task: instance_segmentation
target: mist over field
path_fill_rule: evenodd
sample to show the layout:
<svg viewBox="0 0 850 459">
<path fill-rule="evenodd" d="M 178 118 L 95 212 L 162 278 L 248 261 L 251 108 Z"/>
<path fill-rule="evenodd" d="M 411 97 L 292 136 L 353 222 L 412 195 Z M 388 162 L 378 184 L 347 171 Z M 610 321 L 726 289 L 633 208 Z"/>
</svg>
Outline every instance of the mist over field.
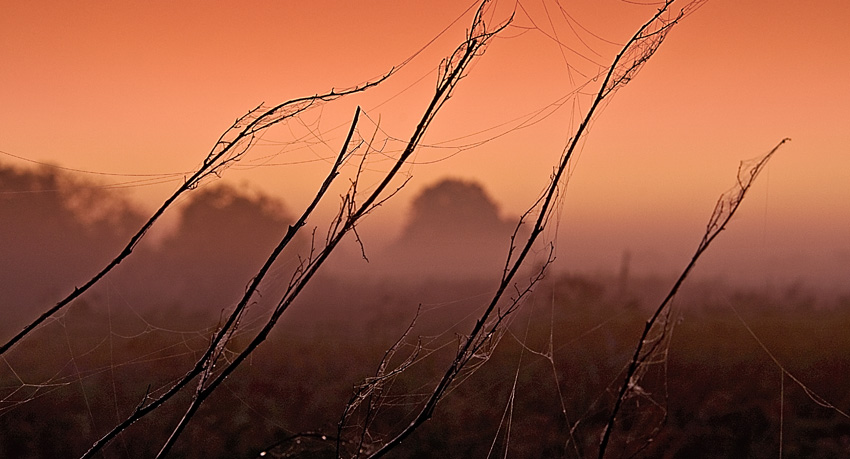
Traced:
<svg viewBox="0 0 850 459">
<path fill-rule="evenodd" d="M 3 223 L 0 231 L 3 283 L 0 289 L 11 320 L 18 321 L 83 283 L 121 251 L 148 216 L 125 195 L 48 166 L 29 170 L 0 165 Z M 254 190 L 214 183 L 197 190 L 181 203 L 171 225 L 165 229 L 157 228 L 108 279 L 124 300 L 145 309 L 176 308 L 217 313 L 233 304 L 294 219 L 284 202 Z M 479 184 L 448 178 L 424 190 L 413 203 L 408 221 L 395 239 L 381 243 L 376 250 L 367 241 L 360 245 L 352 241 L 330 260 L 327 270 L 335 277 L 354 279 L 391 279 L 397 282 L 418 284 L 439 279 L 495 280 L 503 268 L 508 248 L 519 218 L 502 218 L 498 206 Z M 308 230 L 297 239 L 275 266 L 276 273 L 267 288 L 274 292 L 286 283 L 288 273 L 322 241 L 322 228 L 311 237 Z M 527 232 L 521 227 L 519 237 Z"/>
<path fill-rule="evenodd" d="M 3 216 L 0 231 L 3 257 L 0 268 L 4 281 L 0 286 L 7 313 L 6 327 L 18 324 L 86 280 L 117 255 L 148 216 L 127 194 L 52 167 L 18 168 L 0 163 L 0 210 Z M 142 308 L 178 307 L 209 312 L 230 307 L 295 218 L 285 202 L 250 187 L 212 183 L 192 192 L 136 249 L 109 281 Z M 425 187 L 413 198 L 400 228 L 388 228 L 389 237 L 372 227 L 361 231 L 360 243 L 351 237 L 322 270 L 332 277 L 375 280 L 390 279 L 397 282 L 419 284 L 436 279 L 471 279 L 495 282 L 502 271 L 519 215 L 504 215 L 495 199 L 478 183 L 448 177 Z M 669 281 L 683 266 L 700 234 L 685 234 L 666 242 L 689 250 L 674 258 L 664 252 L 665 240 L 645 241 L 643 245 L 591 246 L 563 236 L 559 241 L 558 262 L 550 268 L 551 272 L 621 282 L 623 276 L 657 282 Z M 800 260 L 797 269 L 772 277 L 761 272 L 783 271 L 780 261 L 763 268 L 739 257 L 734 250 L 718 249 L 719 255 L 709 252 L 703 262 L 710 267 L 694 276 L 694 284 L 716 283 L 718 287 L 778 292 L 792 289 L 826 301 L 847 295 L 850 289 L 842 288 L 844 275 L 840 251 L 833 254 L 837 261 L 820 260 L 823 283 L 812 277 L 811 260 Z M 277 274 L 269 288 L 280 288 L 300 258 L 309 255 L 311 232 L 303 232 L 276 265 Z M 324 228 L 316 227 L 312 243 L 314 248 L 323 241 Z M 519 227 L 518 237 L 526 235 L 529 222 Z M 735 228 L 723 236 L 735 239 Z"/>
<path fill-rule="evenodd" d="M 4 257 L 0 266 L 3 276 L 2 293 L 14 316 L 25 313 L 27 304 L 44 304 L 83 282 L 119 252 L 148 215 L 124 193 L 47 166 L 27 169 L 0 164 L 3 221 L 0 236 Z M 172 223 L 154 231 L 121 266 L 113 281 L 150 308 L 172 304 L 204 310 L 221 310 L 234 301 L 293 221 L 293 213 L 282 200 L 248 187 L 212 183 L 190 194 L 170 216 Z M 504 216 L 497 203 L 480 184 L 450 177 L 428 185 L 414 197 L 401 228 L 389 228 L 390 239 L 371 229 L 361 236 L 362 245 L 351 238 L 325 269 L 336 277 L 389 278 L 402 282 L 417 283 L 443 278 L 496 279 L 501 272 L 519 216 Z M 598 261 L 586 269 L 569 269 L 571 275 L 617 279 L 625 274 L 640 279 L 664 279 L 684 267 L 685 257 L 651 271 L 639 258 L 665 243 L 659 240 L 640 247 L 570 247 L 573 243 L 568 239 L 559 242 L 571 248 L 560 255 L 568 261 L 574 256 L 584 257 L 595 251 L 602 253 L 608 267 L 602 270 Z M 278 263 L 279 277 L 308 254 L 311 242 L 306 231 Z M 820 285 L 807 278 L 790 276 L 791 283 L 770 285 L 778 290 L 793 288 L 809 291 L 813 296 L 848 293 L 834 290 L 819 291 Z M 749 266 L 750 276 L 731 283 L 731 287 L 765 288 L 757 266 Z M 314 247 L 321 241 L 323 228 L 316 228 Z M 528 222 L 519 227 L 519 238 L 528 232 Z M 697 241 L 699 234 L 682 235 L 683 240 Z M 711 275 L 696 282 L 719 281 Z M 734 262 L 729 262 L 728 270 L 735 272 Z M 842 269 L 829 270 L 840 277 Z"/>
<path fill-rule="evenodd" d="M 414 199 L 398 236 L 372 249 L 368 233 L 342 247 L 246 365 L 233 374 L 176 445 L 175 453 L 187 457 L 333 457 L 340 416 L 359 384 L 373 375 L 383 356 L 409 330 L 397 360 L 410 353 L 428 355 L 386 390 L 387 401 L 371 432 L 389 432 L 399 423 L 422 382 L 434 381 L 497 283 L 518 217 L 504 215 L 485 189 L 473 182 L 449 178 L 427 185 Z M 11 457 L 66 457 L 82 454 L 105 429 L 130 413 L 149 393 L 161 393 L 193 363 L 294 217 L 287 204 L 255 190 L 214 182 L 191 192 L 175 211 L 174 223 L 141 244 L 105 281 L 4 356 L 0 410 L 0 455 Z M 677 298 L 672 342 L 643 378 L 644 391 L 665 396 L 666 405 L 637 405 L 624 412 L 623 435 L 611 447 L 649 457 L 717 457 L 744 454 L 761 457 L 775 455 L 781 443 L 787 455 L 820 457 L 846 453 L 850 442 L 850 422 L 811 398 L 775 365 L 767 349 L 823 399 L 844 410 L 848 402 L 850 297 L 798 283 L 767 289 L 694 278 Z M 537 285 L 484 367 L 455 389 L 421 433 L 401 446 L 397 454 L 480 457 L 493 447 L 523 457 L 591 455 L 606 413 L 602 403 L 629 355 L 646 318 L 669 287 L 670 277 L 635 271 L 627 256 L 606 272 L 552 271 Z M 4 317 L 0 332 L 5 340 L 114 257 L 147 216 L 122 194 L 53 167 L 23 169 L 1 164 L 0 291 Z M 263 321 L 299 265 L 324 238 L 322 228 L 300 235 L 274 266 L 227 348 L 236 352 Z M 141 420 L 105 450 L 105 458 L 155 453 L 158 446 L 148 440 L 176 421 L 180 410 Z M 627 439 L 647 438 L 646 426 L 665 426 L 648 445 Z M 513 434 L 507 437 L 501 420 L 510 411 Z M 342 433 L 366 421 L 355 417 Z"/>
</svg>

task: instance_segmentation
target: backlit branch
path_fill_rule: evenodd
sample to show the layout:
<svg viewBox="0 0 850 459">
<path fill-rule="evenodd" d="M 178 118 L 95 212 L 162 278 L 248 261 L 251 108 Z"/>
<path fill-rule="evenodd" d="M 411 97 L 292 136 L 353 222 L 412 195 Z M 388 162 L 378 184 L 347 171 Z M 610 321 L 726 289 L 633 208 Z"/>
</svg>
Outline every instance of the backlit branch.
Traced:
<svg viewBox="0 0 850 459">
<path fill-rule="evenodd" d="M 242 298 L 211 341 L 206 351 L 191 370 L 159 397 L 145 404 L 141 403 L 131 415 L 98 440 L 85 454 L 84 458 L 91 457 L 116 436 L 138 420 L 157 409 L 187 386 L 196 376 L 201 376 L 196 392 L 196 397 L 204 390 L 206 381 L 212 376 L 212 370 L 229 338 L 233 333 L 247 306 L 273 264 L 303 226 L 326 193 L 335 178 L 339 175 L 339 171 L 351 152 L 351 140 L 359 117 L 360 111 L 359 106 L 355 113 L 350 130 L 340 152 L 314 198 L 294 224 L 288 227 L 284 236 L 274 249 L 258 272 L 252 279 Z"/>
<path fill-rule="evenodd" d="M 684 11 L 674 19 L 665 19 L 673 0 L 668 0 L 649 21 L 645 23 L 627 43 L 616 57 L 607 72 L 593 102 L 578 128 L 566 147 L 543 195 L 532 207 L 538 214 L 527 239 L 516 253 L 512 237 L 507 264 L 496 292 L 458 350 L 455 358 L 446 371 L 419 412 L 407 426 L 369 457 L 374 458 L 382 456 L 398 445 L 424 423 L 432 417 L 437 405 L 466 366 L 487 342 L 496 335 L 505 316 L 499 314 L 497 308 L 510 285 L 532 251 L 537 240 L 546 227 L 558 197 L 560 184 L 566 172 L 569 161 L 587 130 L 589 125 L 604 99 L 629 81 L 658 48 L 669 31 L 683 16 Z M 517 305 L 515 301 L 507 310 L 514 311 Z M 527 289 L 532 287 L 537 281 L 533 279 Z M 549 265 L 552 255 L 544 266 Z M 527 215 L 533 214 L 531 208 Z M 516 259 L 510 259 L 515 253 Z"/>
<path fill-rule="evenodd" d="M 332 225 L 327 243 L 315 256 L 310 258 L 290 287 L 282 296 L 267 322 L 244 349 L 205 387 L 197 392 L 184 415 L 161 450 L 159 456 L 164 456 L 169 450 L 200 406 L 209 396 L 261 343 L 265 341 L 279 319 L 317 272 L 327 258 L 349 232 L 354 232 L 360 220 L 386 199 L 399 190 L 388 191 L 392 182 L 413 153 L 440 109 L 449 98 L 471 62 L 484 51 L 486 45 L 494 35 L 505 28 L 507 23 L 490 32 L 486 29 L 479 9 L 474 18 L 472 26 L 465 41 L 455 50 L 449 59 L 443 61 L 441 75 L 435 93 L 402 153 L 377 186 L 361 203 L 357 204 L 357 181 L 353 183 L 348 193 L 344 196 L 340 214 Z M 485 0 L 480 8 L 487 4 Z"/>
<path fill-rule="evenodd" d="M 776 151 L 790 139 L 785 138 L 767 154 L 754 162 L 743 162 L 739 165 L 736 185 L 731 189 L 720 196 L 707 224 L 706 231 L 691 260 L 677 279 L 664 299 L 647 322 L 628 366 L 624 380 L 620 388 L 601 440 L 598 458 L 604 457 L 616 419 L 622 404 L 630 392 L 637 388 L 644 364 L 653 354 L 657 344 L 662 340 L 667 329 L 661 329 L 662 338 L 650 339 L 650 334 L 656 325 L 666 327 L 667 321 L 660 325 L 659 318 L 669 306 L 680 287 L 700 257 L 714 240 L 725 228 L 737 210 L 758 175 Z M 653 343 L 649 350 L 643 350 L 648 343 Z"/>
<path fill-rule="evenodd" d="M 132 237 L 122 251 L 99 272 L 80 287 L 75 287 L 72 292 L 29 324 L 20 332 L 0 347 L 0 355 L 2 355 L 43 322 L 69 304 L 98 282 L 109 272 L 130 255 L 148 231 L 171 204 L 175 202 L 184 192 L 194 189 L 209 175 L 218 175 L 225 169 L 239 160 L 247 152 L 257 139 L 257 135 L 263 130 L 303 112 L 313 106 L 348 95 L 364 91 L 379 84 L 391 76 L 395 70 L 392 70 L 375 81 L 341 91 L 332 90 L 327 93 L 294 99 L 271 107 L 258 106 L 236 120 L 233 125 L 222 134 L 198 170 L 185 180 L 183 184 L 163 203 Z"/>
</svg>

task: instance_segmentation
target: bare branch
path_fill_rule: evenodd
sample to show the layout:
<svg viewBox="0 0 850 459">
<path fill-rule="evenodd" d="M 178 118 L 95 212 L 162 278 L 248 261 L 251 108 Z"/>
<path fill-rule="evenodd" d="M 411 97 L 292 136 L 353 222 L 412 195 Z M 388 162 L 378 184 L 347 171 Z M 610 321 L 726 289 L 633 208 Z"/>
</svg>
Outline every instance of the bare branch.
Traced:
<svg viewBox="0 0 850 459">
<path fill-rule="evenodd" d="M 294 238 L 299 229 L 304 226 L 307 220 L 326 193 L 334 179 L 338 176 L 339 170 L 347 156 L 350 142 L 360 114 L 359 106 L 356 111 L 347 137 L 336 160 L 313 200 L 304 211 L 295 224 L 289 226 L 283 238 L 272 252 L 258 272 L 252 279 L 242 298 L 219 331 L 212 340 L 205 353 L 196 363 L 192 369 L 162 395 L 147 405 L 138 409 L 129 417 L 100 439 L 87 451 L 83 457 L 91 457 L 95 454 L 113 438 L 142 417 L 155 410 L 185 387 L 191 380 L 211 368 L 218 357 L 216 350 L 222 347 L 232 329 L 242 316 L 245 309 L 265 276 L 282 251 Z M 200 384 L 198 394 L 202 391 L 204 385 Z"/>
<path fill-rule="evenodd" d="M 365 441 L 369 426 L 374 419 L 383 401 L 383 390 L 388 381 L 399 375 L 416 362 L 422 349 L 421 342 L 417 342 L 412 352 L 400 363 L 390 371 L 387 371 L 388 366 L 413 329 L 421 312 L 420 304 L 413 318 L 405 331 L 401 336 L 385 353 L 377 369 L 374 377 L 368 379 L 357 388 L 345 408 L 338 425 L 337 457 L 340 457 L 342 436 L 347 422 L 364 401 L 367 402 L 364 415 L 363 426 L 357 443 L 355 457 L 359 456 L 364 450 Z"/>
<path fill-rule="evenodd" d="M 537 208 L 537 218 L 530 233 L 515 259 L 511 259 L 514 242 L 512 238 L 507 264 L 499 285 L 490 302 L 459 349 L 455 358 L 416 417 L 399 434 L 369 457 L 374 458 L 382 456 L 399 444 L 432 416 L 437 405 L 461 372 L 487 341 L 497 334 L 497 329 L 507 315 L 497 313 L 495 322 L 491 322 L 491 318 L 506 291 L 521 268 L 548 222 L 558 196 L 560 183 L 566 171 L 569 161 L 603 100 L 621 86 L 626 84 L 642 65 L 652 56 L 669 30 L 678 20 L 666 21 L 661 19 L 667 12 L 673 0 L 668 0 L 650 20 L 644 24 L 614 59 L 592 104 L 564 151 L 546 190 L 527 213 L 531 214 L 533 209 Z M 483 2 L 475 16 L 479 17 L 486 2 Z M 508 312 L 516 310 L 515 302 L 508 308 Z M 524 295 L 519 295 L 515 300 L 519 300 Z M 536 281 L 532 280 L 529 289 Z"/>
<path fill-rule="evenodd" d="M 259 132 L 273 125 L 296 115 L 319 103 L 336 99 L 348 95 L 364 91 L 381 83 L 393 74 L 394 69 L 376 80 L 344 91 L 331 91 L 327 93 L 294 99 L 269 108 L 264 108 L 262 104 L 236 120 L 220 137 L 197 171 L 189 177 L 184 182 L 153 214 L 130 240 L 123 250 L 99 272 L 80 287 L 75 287 L 72 292 L 29 324 L 20 332 L 0 347 L 0 356 L 47 319 L 62 309 L 98 282 L 109 272 L 131 254 L 137 245 L 166 209 L 185 192 L 196 188 L 203 179 L 211 175 L 220 176 L 220 173 L 243 156 L 254 143 Z"/>
<path fill-rule="evenodd" d="M 780 147 L 790 139 L 785 138 L 767 154 L 756 161 L 748 163 L 742 162 L 739 166 L 735 186 L 720 197 L 709 219 L 706 231 L 691 260 L 677 279 L 664 299 L 647 322 L 643 332 L 635 348 L 634 354 L 629 364 L 624 381 L 620 388 L 611 414 L 608 419 L 601 441 L 598 455 L 600 459 L 604 457 L 617 416 L 622 404 L 629 392 L 638 386 L 644 362 L 653 354 L 655 347 L 662 338 L 650 339 L 650 333 L 659 321 L 659 317 L 665 311 L 698 260 L 712 242 L 725 228 L 739 207 L 746 194 L 767 162 Z M 643 348 L 649 342 L 654 343 L 654 347 L 645 352 Z M 661 330 L 662 336 L 667 331 Z"/>
<path fill-rule="evenodd" d="M 384 192 L 413 153 L 439 110 L 450 97 L 459 80 L 463 77 L 468 66 L 474 58 L 482 53 L 490 38 L 508 25 L 504 24 L 492 32 L 486 31 L 479 11 L 475 17 L 471 31 L 464 43 L 459 46 L 448 60 L 444 61 L 442 75 L 436 91 L 403 152 L 381 181 L 360 205 L 355 205 L 356 180 L 349 192 L 343 199 L 343 204 L 329 234 L 328 242 L 315 258 L 310 260 L 291 288 L 286 291 L 266 323 L 247 346 L 202 390 L 197 393 L 183 417 L 161 450 L 159 456 L 164 456 L 203 402 L 268 336 L 281 316 L 309 282 L 327 258 L 349 232 L 353 232 L 359 220 L 371 211 L 376 204 L 382 202 Z M 488 1 L 482 2 L 482 8 Z"/>
</svg>

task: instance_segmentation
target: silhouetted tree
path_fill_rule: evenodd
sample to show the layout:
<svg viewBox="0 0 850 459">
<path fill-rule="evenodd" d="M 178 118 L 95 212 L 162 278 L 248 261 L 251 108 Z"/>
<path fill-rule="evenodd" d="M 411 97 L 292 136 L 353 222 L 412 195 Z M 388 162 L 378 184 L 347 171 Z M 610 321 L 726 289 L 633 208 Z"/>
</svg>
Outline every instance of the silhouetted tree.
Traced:
<svg viewBox="0 0 850 459">
<path fill-rule="evenodd" d="M 85 281 L 88 273 L 109 260 L 125 241 L 134 228 L 141 224 L 143 217 L 122 196 L 93 182 L 80 179 L 60 170 L 45 165 L 36 169 L 22 169 L 0 164 L 0 251 L 4 260 L 0 265 L 0 297 L 3 303 L 5 320 L 3 326 L 17 325 L 18 318 L 28 317 L 24 306 L 54 298 L 71 284 Z"/>
<path fill-rule="evenodd" d="M 461 275 L 469 277 L 492 277 L 503 265 L 511 235 L 516 227 L 517 221 L 500 217 L 497 205 L 480 184 L 457 179 L 444 179 L 424 189 L 413 201 L 407 223 L 397 242 L 391 246 L 388 258 L 395 272 L 402 274 L 414 274 L 430 277 L 453 276 Z M 417 260 L 412 266 L 407 260 Z"/>
<path fill-rule="evenodd" d="M 410 221 L 404 231 L 404 238 L 434 237 L 434 230 L 442 230 L 444 225 L 452 225 L 453 230 L 461 236 L 483 232 L 489 233 L 499 230 L 498 226 L 506 226 L 499 216 L 498 207 L 479 183 L 454 179 L 444 179 L 439 182 L 424 189 L 413 201 Z"/>
<path fill-rule="evenodd" d="M 227 185 L 215 185 L 200 190 L 192 195 L 180 212 L 180 223 L 176 230 L 165 238 L 159 246 L 139 254 L 131 263 L 141 264 L 140 269 L 151 280 L 141 284 L 156 285 L 158 290 L 151 292 L 154 299 L 211 312 L 218 314 L 222 308 L 231 305 L 240 295 L 251 278 L 280 238 L 282 229 L 293 222 L 287 215 L 281 202 L 262 193 L 252 193 Z"/>
</svg>

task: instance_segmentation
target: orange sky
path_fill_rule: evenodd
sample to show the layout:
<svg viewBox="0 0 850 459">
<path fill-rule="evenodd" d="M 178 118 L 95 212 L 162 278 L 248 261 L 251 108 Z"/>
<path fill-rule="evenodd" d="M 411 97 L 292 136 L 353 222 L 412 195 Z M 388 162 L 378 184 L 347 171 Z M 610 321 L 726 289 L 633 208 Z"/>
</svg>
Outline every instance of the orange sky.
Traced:
<svg viewBox="0 0 850 459">
<path fill-rule="evenodd" d="M 360 83 L 397 65 L 440 36 L 382 88 L 306 115 L 302 120 L 328 144 L 291 152 L 283 149 L 293 132 L 284 127 L 266 134 L 269 145 L 256 149 L 242 166 L 228 171 L 224 180 L 247 183 L 280 197 L 290 209 L 300 209 L 322 176 L 324 163 L 291 164 L 334 154 L 356 103 L 390 135 L 407 139 L 435 83 L 434 67 L 460 42 L 472 12 L 438 35 L 474 3 L 465 1 L 403 2 L 385 0 L 362 2 L 212 2 L 192 1 L 170 2 L 12 2 L 4 5 L 0 24 L 0 151 L 83 170 L 125 174 L 154 174 L 190 171 L 200 162 L 219 135 L 238 116 L 263 101 L 270 103 Z M 828 277 L 832 283 L 850 275 L 850 128 L 850 33 L 850 7 L 842 0 L 824 2 L 712 0 L 680 24 L 636 79 L 616 95 L 594 125 L 569 184 L 558 237 L 560 262 L 567 268 L 615 269 L 621 252 L 629 248 L 636 266 L 669 271 L 686 263 L 718 195 L 732 185 L 738 161 L 764 154 L 785 136 L 794 139 L 776 157 L 735 220 L 705 261 L 704 274 L 733 277 L 744 274 L 765 282 Z M 585 44 L 575 38 L 553 0 L 496 3 L 498 19 L 517 6 L 516 27 L 507 30 L 475 65 L 438 118 L 425 144 L 455 147 L 465 142 L 451 139 L 496 126 L 548 104 L 570 91 L 595 65 L 608 63 L 617 49 L 574 26 Z M 371 227 L 393 228 L 416 191 L 445 175 L 479 180 L 510 215 L 522 212 L 542 189 L 566 139 L 571 104 L 542 122 L 519 132 L 500 127 L 471 139 L 506 134 L 475 149 L 423 148 L 415 158 L 422 163 L 409 168 L 415 179 L 401 196 L 372 217 Z M 576 23 L 608 41 L 624 42 L 656 8 L 609 0 L 560 2 Z M 159 202 L 177 186 L 172 182 L 131 189 L 134 196 L 150 207 Z M 528 29 L 532 24 L 579 52 L 562 52 L 538 30 Z M 256 167 L 267 154 L 275 166 Z M 5 156 L 0 161 L 23 165 L 22 161 Z M 131 180 L 121 176 L 102 178 L 111 182 Z"/>
</svg>

